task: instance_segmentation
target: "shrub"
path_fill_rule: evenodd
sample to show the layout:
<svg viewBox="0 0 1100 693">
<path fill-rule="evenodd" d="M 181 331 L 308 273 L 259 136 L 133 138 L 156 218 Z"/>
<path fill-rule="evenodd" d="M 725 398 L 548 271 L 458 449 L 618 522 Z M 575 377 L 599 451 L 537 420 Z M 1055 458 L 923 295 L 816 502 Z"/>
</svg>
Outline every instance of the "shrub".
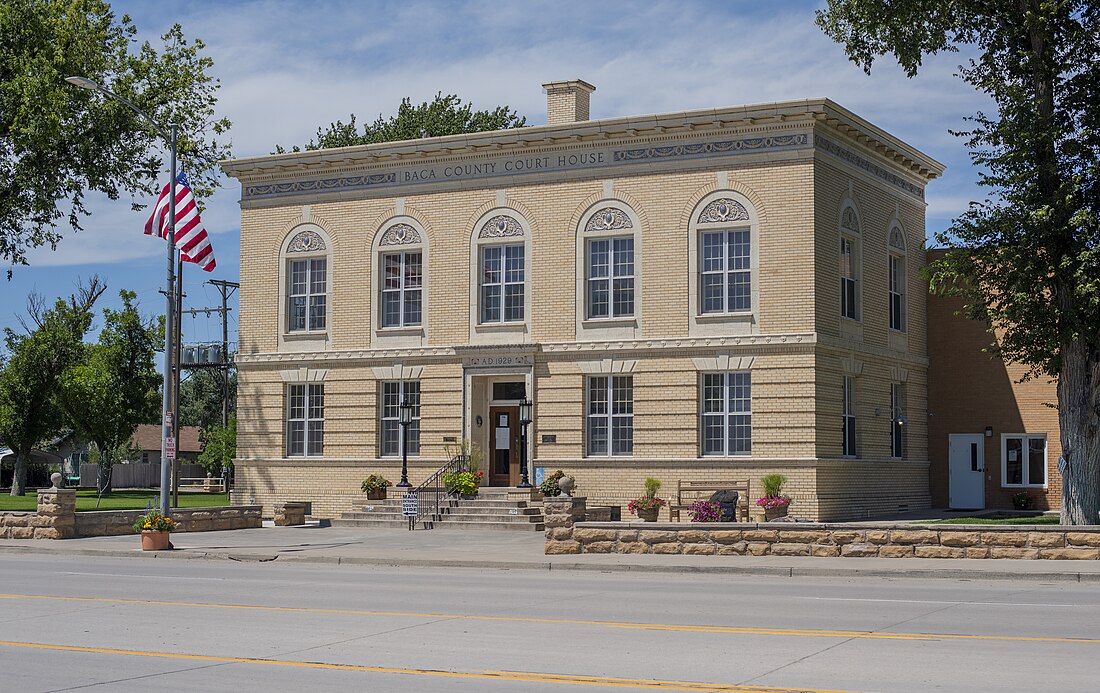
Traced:
<svg viewBox="0 0 1100 693">
<path fill-rule="evenodd" d="M 722 514 L 720 503 L 704 500 L 700 500 L 691 504 L 688 509 L 692 522 L 721 522 Z"/>
<path fill-rule="evenodd" d="M 761 480 L 765 497 L 775 497 L 781 495 L 782 487 L 788 480 L 787 476 L 780 474 L 770 474 L 763 477 Z"/>
<path fill-rule="evenodd" d="M 375 493 L 393 485 L 386 479 L 382 475 L 376 474 L 371 474 L 365 479 L 363 481 L 361 485 L 362 492 L 367 493 Z"/>
<path fill-rule="evenodd" d="M 546 476 L 543 482 L 539 485 L 539 489 L 542 494 L 547 497 L 554 497 L 559 496 L 562 492 L 557 482 L 563 478 L 570 478 L 575 482 L 575 478 L 566 474 L 560 469 L 551 474 Z"/>
<path fill-rule="evenodd" d="M 476 495 L 484 472 L 479 471 L 475 472 L 462 470 L 449 472 L 443 476 L 443 483 L 445 488 L 448 493 L 464 495 Z"/>
</svg>

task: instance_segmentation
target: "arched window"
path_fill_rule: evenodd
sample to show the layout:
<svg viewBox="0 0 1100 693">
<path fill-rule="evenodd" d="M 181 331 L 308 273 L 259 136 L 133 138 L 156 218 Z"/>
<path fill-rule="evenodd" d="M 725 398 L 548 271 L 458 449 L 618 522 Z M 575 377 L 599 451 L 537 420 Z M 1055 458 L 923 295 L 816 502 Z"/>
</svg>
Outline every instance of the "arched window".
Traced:
<svg viewBox="0 0 1100 693">
<path fill-rule="evenodd" d="M 759 308 L 759 273 L 758 240 L 760 223 L 757 211 L 747 196 L 731 190 L 720 190 L 703 197 L 691 212 L 689 224 L 689 262 L 693 277 L 689 285 L 689 307 L 692 332 L 696 334 L 742 332 L 747 333 L 755 329 L 755 316 Z"/>
<path fill-rule="evenodd" d="M 330 288 L 329 275 L 330 271 L 331 243 L 324 231 L 314 224 L 305 223 L 293 228 L 283 246 L 281 254 L 284 276 L 283 326 L 286 335 L 305 335 L 326 333 L 328 326 Z"/>
<path fill-rule="evenodd" d="M 483 216 L 475 226 L 473 247 L 476 289 L 475 324 L 479 326 L 507 325 L 522 326 L 526 324 L 529 312 L 528 308 L 529 292 L 527 288 L 529 257 L 529 226 L 519 214 L 510 209 L 497 209 Z"/>
<path fill-rule="evenodd" d="M 427 236 L 421 224 L 411 217 L 401 216 L 389 219 L 380 228 L 375 237 L 372 252 L 375 270 L 372 274 L 374 278 L 372 283 L 376 306 L 372 320 L 377 333 L 420 331 L 427 322 L 425 314 L 426 281 L 428 262 Z"/>
<path fill-rule="evenodd" d="M 640 314 L 638 290 L 640 273 L 638 261 L 640 257 L 640 222 L 632 209 L 618 201 L 604 200 L 592 206 L 582 218 L 578 231 L 578 244 L 577 248 L 579 289 L 578 304 L 581 322 L 597 325 L 620 321 L 633 321 Z"/>
<path fill-rule="evenodd" d="M 857 321 L 861 319 L 860 297 L 861 285 L 861 242 L 860 223 L 858 213 L 854 205 L 849 199 L 842 204 L 840 216 L 839 268 L 840 282 L 840 313 L 842 317 Z"/>
<path fill-rule="evenodd" d="M 906 332 L 906 294 L 907 272 L 906 263 L 906 244 L 904 231 L 896 220 L 891 226 L 888 235 L 888 281 L 889 325 L 890 329 L 900 332 Z"/>
</svg>

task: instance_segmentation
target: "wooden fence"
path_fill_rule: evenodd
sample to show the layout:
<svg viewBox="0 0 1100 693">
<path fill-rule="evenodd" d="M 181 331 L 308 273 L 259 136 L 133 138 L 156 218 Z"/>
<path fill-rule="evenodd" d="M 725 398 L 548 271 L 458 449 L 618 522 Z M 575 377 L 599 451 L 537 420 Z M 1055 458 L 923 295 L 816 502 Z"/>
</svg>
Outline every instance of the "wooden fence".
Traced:
<svg viewBox="0 0 1100 693">
<path fill-rule="evenodd" d="M 132 464 L 112 464 L 112 488 L 145 488 L 160 487 L 160 465 L 149 463 L 136 463 Z M 80 464 L 80 486 L 92 487 L 97 485 L 98 464 Z M 179 464 L 179 477 L 205 477 L 206 471 L 201 465 L 192 463 Z"/>
</svg>

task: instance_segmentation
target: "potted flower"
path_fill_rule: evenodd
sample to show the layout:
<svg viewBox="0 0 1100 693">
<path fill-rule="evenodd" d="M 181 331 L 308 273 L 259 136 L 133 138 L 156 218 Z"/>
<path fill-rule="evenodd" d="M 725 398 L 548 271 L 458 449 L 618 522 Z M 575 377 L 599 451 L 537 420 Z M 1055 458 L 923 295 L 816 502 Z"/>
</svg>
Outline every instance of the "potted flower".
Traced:
<svg viewBox="0 0 1100 693">
<path fill-rule="evenodd" d="M 558 496 L 564 492 L 570 495 L 575 486 L 575 477 L 567 475 L 561 470 L 557 470 L 552 474 L 546 476 L 544 480 L 539 486 L 540 492 L 546 497 L 554 497 Z"/>
<path fill-rule="evenodd" d="M 387 495 L 387 487 L 392 486 L 391 482 L 379 474 L 372 474 L 362 481 L 361 488 L 363 492 L 367 494 L 367 500 L 385 500 Z"/>
<path fill-rule="evenodd" d="M 476 498 L 481 481 L 484 473 L 480 471 L 459 470 L 450 472 L 443 475 L 443 483 L 446 490 L 449 494 L 456 495 L 463 499 L 471 499 Z"/>
<path fill-rule="evenodd" d="M 722 509 L 719 503 L 707 500 L 698 500 L 691 504 L 688 509 L 692 522 L 720 522 L 722 518 Z"/>
<path fill-rule="evenodd" d="M 170 532 L 176 528 L 176 522 L 172 519 L 163 515 L 156 509 L 151 509 L 146 514 L 135 519 L 132 525 L 133 530 L 141 534 L 142 551 L 163 550 L 171 548 L 170 537 Z"/>
<path fill-rule="evenodd" d="M 761 480 L 764 490 L 764 497 L 757 500 L 756 505 L 764 509 L 765 521 L 770 521 L 787 516 L 791 499 L 781 493 L 783 485 L 787 482 L 787 477 L 781 474 L 772 474 L 764 476 Z"/>
<path fill-rule="evenodd" d="M 647 476 L 644 483 L 645 489 L 645 496 L 631 500 L 628 505 L 628 509 L 642 520 L 648 522 L 655 522 L 661 508 L 666 504 L 665 500 L 655 495 L 661 486 L 661 481 Z"/>
<path fill-rule="evenodd" d="M 1014 509 L 1019 510 L 1033 510 L 1036 506 L 1036 496 L 1027 491 L 1020 491 L 1012 496 L 1011 498 Z"/>
</svg>

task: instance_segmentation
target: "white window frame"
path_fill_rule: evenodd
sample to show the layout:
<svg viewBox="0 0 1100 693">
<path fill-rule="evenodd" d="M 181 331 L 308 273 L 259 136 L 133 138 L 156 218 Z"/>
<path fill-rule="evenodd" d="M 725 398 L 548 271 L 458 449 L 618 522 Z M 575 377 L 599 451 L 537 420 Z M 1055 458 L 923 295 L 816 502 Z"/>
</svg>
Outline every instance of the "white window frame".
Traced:
<svg viewBox="0 0 1100 693">
<path fill-rule="evenodd" d="M 846 458 L 858 458 L 858 431 L 856 409 L 856 377 L 849 375 L 844 375 L 842 383 L 842 456 Z"/>
<path fill-rule="evenodd" d="M 633 457 L 634 424 L 633 419 L 633 376 L 629 374 L 588 375 L 585 380 L 585 457 Z M 629 426 L 630 435 L 628 441 L 629 449 L 616 450 L 615 441 L 616 422 Z M 616 411 L 615 391 L 625 384 L 630 387 L 630 396 L 628 400 L 617 400 L 626 405 L 627 411 Z M 594 449 L 593 426 L 603 422 L 605 450 L 601 451 Z M 601 393 L 603 398 L 604 411 L 600 412 L 593 411 L 595 403 L 592 395 L 597 392 Z"/>
<path fill-rule="evenodd" d="M 414 249 L 397 249 L 379 252 L 380 275 L 379 302 L 379 322 L 382 330 L 421 327 L 424 321 L 424 280 L 425 276 L 424 255 L 420 248 Z M 393 295 L 397 295 L 398 309 L 398 319 L 396 324 L 387 325 L 386 298 Z M 409 258 L 414 255 L 418 257 L 419 270 L 418 283 L 414 286 L 407 286 Z M 397 280 L 399 286 L 389 287 L 386 273 L 388 269 L 388 260 L 391 256 L 397 258 L 398 275 Z M 419 308 L 416 319 L 412 320 L 406 314 L 408 299 L 412 295 L 416 295 Z"/>
<path fill-rule="evenodd" d="M 906 430 L 908 423 L 906 415 L 906 387 L 904 382 L 891 382 L 891 416 L 890 455 L 892 459 L 905 459 L 908 452 Z"/>
<path fill-rule="evenodd" d="M 840 318 L 857 322 L 862 322 L 862 257 L 861 226 L 858 211 L 853 203 L 847 201 L 842 206 L 839 226 L 840 230 L 838 249 L 839 299 Z M 850 287 L 851 294 L 851 305 L 849 306 L 848 293 Z M 847 248 L 847 268 L 845 261 L 845 248 Z"/>
<path fill-rule="evenodd" d="M 1003 433 L 1001 437 L 1001 488 L 1047 488 L 1049 481 L 1049 443 L 1047 434 Z M 1021 460 L 1021 478 L 1024 483 L 1014 484 L 1008 482 L 1008 443 L 1009 439 L 1018 439 L 1022 440 L 1021 449 L 1030 458 L 1030 440 L 1042 440 L 1044 445 L 1043 454 L 1043 480 L 1041 484 L 1031 483 L 1030 474 L 1030 460 Z"/>
<path fill-rule="evenodd" d="M 587 237 L 585 245 L 585 292 L 584 301 L 585 321 L 611 321 L 635 318 L 636 312 L 636 304 L 637 286 L 635 274 L 636 268 L 636 255 L 633 234 L 629 235 L 610 235 L 595 237 Z M 608 285 L 605 290 L 607 297 L 607 314 L 597 316 L 592 314 L 593 283 L 604 282 Z M 606 243 L 608 247 L 607 252 L 606 274 L 601 277 L 593 277 L 593 244 Z M 630 310 L 622 312 L 616 310 L 616 283 L 629 281 Z M 618 252 L 616 246 L 621 242 L 629 242 L 629 272 L 619 272 L 620 263 L 615 260 Z"/>
<path fill-rule="evenodd" d="M 420 453 L 420 429 L 422 392 L 420 380 L 388 380 L 379 382 L 378 394 L 379 440 L 379 456 L 385 458 L 402 457 L 402 445 L 401 426 L 399 422 L 400 408 L 406 397 L 409 397 L 412 413 L 407 433 L 408 457 L 418 457 Z M 396 444 L 392 450 L 387 450 L 386 432 L 391 426 L 396 434 Z M 396 406 L 390 407 L 386 404 L 387 390 L 396 385 Z M 393 412 L 387 415 L 387 408 L 392 408 Z"/>
<path fill-rule="evenodd" d="M 699 286 L 699 316 L 741 314 L 751 313 L 753 300 L 752 273 L 751 230 L 746 227 L 722 229 L 706 229 L 699 231 L 699 264 L 697 271 Z M 707 310 L 706 305 L 707 298 L 704 291 L 704 278 L 718 276 L 721 289 L 721 306 L 715 310 Z M 707 270 L 705 251 L 708 237 L 720 237 L 722 250 L 720 268 Z M 733 307 L 730 289 L 731 279 L 736 276 L 744 281 L 738 283 L 748 286 L 747 307 L 743 306 Z M 736 248 L 744 247 L 749 251 L 745 254 L 733 256 L 729 250 L 735 246 L 734 239 L 736 233 L 737 239 Z M 735 259 L 745 264 L 739 267 L 731 267 Z"/>
<path fill-rule="evenodd" d="M 899 224 L 895 223 L 890 226 L 888 234 L 887 277 L 888 301 L 888 325 L 891 330 L 901 333 L 907 332 L 907 258 L 905 237 L 902 229 Z"/>
<path fill-rule="evenodd" d="M 286 312 L 287 316 L 286 333 L 293 334 L 323 333 L 327 331 L 328 317 L 328 261 L 326 257 L 291 257 L 287 259 L 287 301 Z M 299 298 L 304 300 L 304 324 L 300 327 L 295 326 L 294 303 Z M 295 291 L 295 273 L 297 265 L 302 265 L 304 277 L 304 291 L 300 293 Z M 320 281 L 322 288 L 319 292 L 315 290 L 319 263 L 321 276 Z M 320 319 L 315 322 L 315 303 L 319 300 L 320 308 Z"/>
<path fill-rule="evenodd" d="M 524 324 L 527 318 L 528 270 L 525 242 L 511 243 L 483 243 L 478 246 L 478 312 L 477 319 L 479 325 Z M 498 319 L 486 319 L 485 313 L 486 309 L 485 292 L 486 287 L 499 287 Z M 486 282 L 485 277 L 486 253 L 499 251 L 500 255 L 499 281 Z M 510 318 L 507 314 L 507 303 L 508 287 L 520 286 L 520 296 L 519 307 L 521 314 L 519 318 Z M 509 251 L 518 250 L 518 258 L 521 263 L 522 279 L 509 281 L 508 276 Z"/>
<path fill-rule="evenodd" d="M 699 386 L 699 431 L 701 457 L 737 457 L 752 455 L 752 390 L 751 371 L 714 371 L 700 373 Z M 706 411 L 707 402 L 705 396 L 708 378 L 721 377 L 721 407 L 713 411 Z M 720 420 L 722 433 L 720 450 L 707 451 L 706 430 L 707 418 Z M 743 425 L 746 421 L 748 427 L 747 448 L 731 450 L 731 431 L 735 425 Z M 747 387 L 748 393 L 745 406 L 734 409 L 732 396 L 734 387 Z M 737 440 L 745 440 L 742 436 Z"/>
<path fill-rule="evenodd" d="M 278 341 L 280 350 L 289 348 L 297 351 L 313 349 L 322 350 L 328 348 L 328 336 L 333 314 L 333 278 L 335 274 L 334 259 L 332 253 L 332 242 L 326 231 L 316 224 L 306 221 L 293 226 L 287 234 L 280 247 L 278 270 L 279 283 L 278 304 Z M 324 328 L 309 329 L 309 270 L 307 270 L 306 294 L 296 294 L 306 296 L 306 320 L 305 329 L 291 329 L 293 313 L 291 306 L 293 301 L 292 269 L 295 261 L 325 260 Z M 320 298 L 321 293 L 311 294 Z"/>
<path fill-rule="evenodd" d="M 703 196 L 688 212 L 688 269 L 690 273 L 688 284 L 689 334 L 694 337 L 748 335 L 759 333 L 758 317 L 760 309 L 760 252 L 759 247 L 760 213 L 755 202 L 747 194 L 724 187 L 729 183 L 722 181 L 723 188 Z M 723 274 L 723 312 L 704 312 L 702 291 L 703 277 L 703 234 L 715 232 L 727 232 L 723 258 L 723 272 L 727 271 L 726 262 L 728 255 L 728 232 L 748 231 L 748 263 L 749 309 L 729 311 L 728 277 Z M 723 220 L 717 206 L 724 204 L 737 211 Z M 742 272 L 747 268 L 742 267 L 733 271 Z"/>
<path fill-rule="evenodd" d="M 292 383 L 286 385 L 285 428 L 285 449 L 287 457 L 319 457 L 324 455 L 324 418 L 325 398 L 324 385 L 320 383 Z M 294 443 L 292 428 L 293 424 L 301 424 L 301 445 L 299 449 Z M 302 398 L 301 416 L 296 416 L 294 399 L 297 395 Z M 310 424 L 318 424 L 315 430 Z M 315 403 L 315 398 L 320 401 Z"/>
</svg>

